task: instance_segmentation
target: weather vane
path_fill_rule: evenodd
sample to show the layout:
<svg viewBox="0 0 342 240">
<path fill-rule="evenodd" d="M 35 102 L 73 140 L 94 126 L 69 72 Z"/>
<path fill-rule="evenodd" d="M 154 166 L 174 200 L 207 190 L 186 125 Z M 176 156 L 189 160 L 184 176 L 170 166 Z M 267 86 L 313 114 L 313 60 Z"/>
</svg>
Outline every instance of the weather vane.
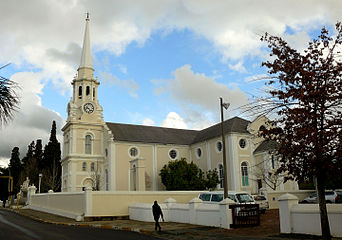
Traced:
<svg viewBox="0 0 342 240">
<path fill-rule="evenodd" d="M 89 14 L 90 16 L 89 12 L 86 12 L 86 20 L 89 20 Z"/>
</svg>

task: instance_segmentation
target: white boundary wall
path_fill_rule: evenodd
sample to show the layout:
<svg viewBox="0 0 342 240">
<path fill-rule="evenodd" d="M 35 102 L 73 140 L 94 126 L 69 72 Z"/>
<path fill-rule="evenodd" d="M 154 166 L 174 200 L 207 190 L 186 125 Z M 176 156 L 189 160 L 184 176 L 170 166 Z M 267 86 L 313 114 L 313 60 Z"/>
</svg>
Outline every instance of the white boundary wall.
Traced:
<svg viewBox="0 0 342 240">
<path fill-rule="evenodd" d="M 296 233 L 317 235 L 321 235 L 320 215 L 319 210 L 319 204 L 298 204 L 298 198 L 291 194 L 283 194 L 279 199 L 280 230 L 281 233 Z M 330 230 L 333 237 L 342 237 L 342 204 L 327 204 L 327 209 L 329 222 L 330 226 Z"/>
<path fill-rule="evenodd" d="M 196 198 L 192 199 L 189 203 L 183 204 L 176 203 L 176 200 L 169 198 L 163 203 L 159 204 L 163 212 L 164 218 L 165 221 L 169 222 L 188 223 L 198 225 L 218 227 L 229 229 L 232 222 L 232 212 L 229 208 L 229 204 L 234 204 L 234 202 L 228 199 L 225 200 L 217 204 L 213 204 L 203 203 L 201 199 Z M 129 207 L 129 215 L 130 219 L 135 220 L 141 221 L 154 222 L 152 211 L 152 204 L 132 203 Z"/>
<path fill-rule="evenodd" d="M 78 221 L 83 221 L 85 217 L 97 217 L 120 216 L 128 216 L 129 214 L 128 209 L 129 205 L 135 202 L 144 203 L 151 205 L 156 200 L 162 202 L 169 198 L 172 198 L 181 203 L 186 203 L 199 195 L 200 191 L 118 191 L 92 191 L 91 189 L 87 189 L 83 192 L 63 192 L 53 193 L 35 194 L 36 188 L 32 186 L 29 187 L 27 203 L 28 204 L 28 208 L 40 211 L 54 214 L 70 218 L 74 218 Z"/>
</svg>

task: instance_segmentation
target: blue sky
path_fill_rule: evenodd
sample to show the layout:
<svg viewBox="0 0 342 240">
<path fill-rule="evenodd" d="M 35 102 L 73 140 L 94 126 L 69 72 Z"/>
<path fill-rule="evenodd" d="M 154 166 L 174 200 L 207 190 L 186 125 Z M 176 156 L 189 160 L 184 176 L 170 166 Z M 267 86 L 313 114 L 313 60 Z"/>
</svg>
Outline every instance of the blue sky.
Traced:
<svg viewBox="0 0 342 240">
<path fill-rule="evenodd" d="M 0 27 L 2 34 L 0 41 L 0 66 L 11 63 L 8 67 L 0 70 L 0 74 L 17 82 L 21 88 L 18 92 L 21 99 L 20 109 L 12 122 L 0 128 L 0 165 L 7 165 L 12 147 L 19 146 L 21 155 L 25 155 L 29 142 L 42 138 L 45 145 L 48 139 L 52 120 L 56 120 L 59 129 L 65 124 L 67 104 L 71 96 L 71 81 L 76 73 L 79 64 L 85 24 L 85 12 L 90 11 L 90 37 L 95 73 L 101 83 L 98 94 L 99 102 L 103 107 L 105 121 L 114 122 L 194 129 L 200 129 L 217 123 L 219 119 L 219 96 L 231 103 L 230 109 L 225 113 L 227 118 L 235 116 L 245 117 L 238 108 L 250 101 L 251 96 L 262 94 L 263 81 L 250 81 L 267 73 L 260 63 L 268 58 L 267 49 L 259 40 L 265 31 L 282 37 L 298 50 L 302 50 L 310 39 L 317 34 L 323 25 L 331 29 L 342 15 L 342 2 L 337 0 L 319 1 L 313 0 L 293 1 L 231 1 L 227 0 L 200 1 L 190 0 L 98 1 L 26 1 L 5 0 L 0 3 Z M 58 136 L 62 142 L 62 134 L 60 130 Z"/>
</svg>

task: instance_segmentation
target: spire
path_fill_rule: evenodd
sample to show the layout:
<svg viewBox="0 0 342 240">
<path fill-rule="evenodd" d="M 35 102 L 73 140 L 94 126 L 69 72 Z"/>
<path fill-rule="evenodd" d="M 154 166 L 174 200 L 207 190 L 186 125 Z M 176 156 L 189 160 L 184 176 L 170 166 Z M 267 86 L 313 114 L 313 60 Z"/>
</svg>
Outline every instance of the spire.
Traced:
<svg viewBox="0 0 342 240">
<path fill-rule="evenodd" d="M 86 23 L 85 32 L 84 36 L 82 53 L 80 65 L 78 70 L 79 76 L 81 72 L 79 71 L 82 69 L 84 69 L 84 73 L 82 70 L 82 73 L 88 75 L 87 73 L 90 73 L 92 78 L 92 75 L 94 70 L 92 66 L 92 59 L 90 45 L 89 23 L 90 19 L 89 18 L 89 13 L 87 13 Z M 86 69 L 92 70 L 89 72 Z"/>
</svg>

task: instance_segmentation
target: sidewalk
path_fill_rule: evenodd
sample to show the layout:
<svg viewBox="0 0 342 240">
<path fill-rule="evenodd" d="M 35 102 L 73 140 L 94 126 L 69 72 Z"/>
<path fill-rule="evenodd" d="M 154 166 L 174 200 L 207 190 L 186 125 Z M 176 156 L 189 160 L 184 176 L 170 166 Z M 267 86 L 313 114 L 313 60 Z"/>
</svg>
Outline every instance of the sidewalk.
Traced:
<svg viewBox="0 0 342 240">
<path fill-rule="evenodd" d="M 154 223 L 150 222 L 145 222 L 130 220 L 90 221 L 92 222 L 77 222 L 72 219 L 33 210 L 20 208 L 22 209 L 10 209 L 19 214 L 41 222 L 52 224 L 86 227 L 92 227 L 118 230 L 133 231 L 148 235 L 152 235 L 159 238 L 164 239 L 180 240 L 197 239 L 209 240 L 210 239 L 247 239 L 276 239 L 280 240 L 295 239 L 320 239 L 320 237 L 301 235 L 284 235 L 279 233 L 279 218 L 277 210 L 270 210 L 261 215 L 261 226 L 227 230 L 225 229 L 187 224 L 169 222 L 161 223 L 162 228 L 162 232 L 154 232 Z"/>
</svg>

